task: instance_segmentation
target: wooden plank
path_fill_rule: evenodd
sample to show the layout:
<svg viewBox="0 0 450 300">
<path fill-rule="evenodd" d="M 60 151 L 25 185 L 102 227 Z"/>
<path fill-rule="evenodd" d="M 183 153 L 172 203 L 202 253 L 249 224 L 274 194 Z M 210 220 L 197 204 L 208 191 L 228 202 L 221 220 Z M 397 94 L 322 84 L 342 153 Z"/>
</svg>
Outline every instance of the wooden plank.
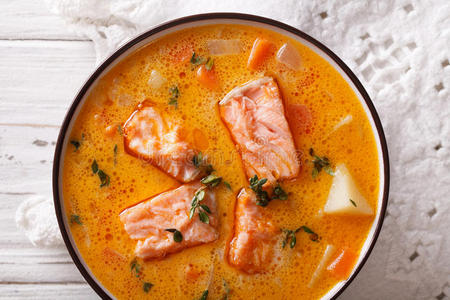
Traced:
<svg viewBox="0 0 450 300">
<path fill-rule="evenodd" d="M 13 1 L 0 1 L 0 39 L 33 39 L 56 40 L 87 40 L 70 31 L 62 18 L 56 15 L 52 14 L 46 6 L 44 1 L 26 0 L 17 0 Z"/>
<path fill-rule="evenodd" d="M 0 104 L 0 126 L 9 125 L 20 126 L 37 125 L 51 127 L 58 127 L 62 121 L 66 111 L 76 93 L 95 66 L 95 55 L 92 42 L 82 41 L 71 42 L 67 41 L 0 41 Z"/>
<path fill-rule="evenodd" d="M 0 299 L 15 299 L 19 300 L 24 299 L 46 300 L 51 299 L 84 299 L 88 300 L 91 299 L 100 299 L 95 293 L 86 283 L 82 284 L 57 284 L 30 283 L 26 284 L 0 284 Z"/>
<path fill-rule="evenodd" d="M 52 186 L 51 182 L 53 157 L 55 143 L 59 130 L 58 128 L 33 127 L 9 126 L 0 126 L 0 194 L 7 196 L 11 196 L 17 194 L 23 198 L 27 197 L 27 194 L 33 193 L 51 196 Z M 5 207 L 10 207 L 8 202 Z M 46 118 L 45 113 L 41 117 Z M 19 203 L 16 200 L 15 204 Z"/>
</svg>

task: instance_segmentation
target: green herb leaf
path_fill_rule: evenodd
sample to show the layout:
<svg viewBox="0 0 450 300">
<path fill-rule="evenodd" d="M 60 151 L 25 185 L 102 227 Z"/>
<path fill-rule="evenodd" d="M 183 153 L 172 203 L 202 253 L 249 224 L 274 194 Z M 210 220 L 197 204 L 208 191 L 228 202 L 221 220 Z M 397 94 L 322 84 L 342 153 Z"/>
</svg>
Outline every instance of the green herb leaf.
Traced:
<svg viewBox="0 0 450 300">
<path fill-rule="evenodd" d="M 70 223 L 73 224 L 75 223 L 79 225 L 83 225 L 83 224 L 79 215 L 74 215 L 73 213 L 70 217 Z"/>
<path fill-rule="evenodd" d="M 262 187 L 267 181 L 266 177 L 259 180 L 257 175 L 254 175 L 254 177 L 250 178 L 250 187 L 255 193 L 257 198 L 256 200 L 256 204 L 262 206 L 267 206 L 270 200 L 270 198 L 267 192 L 262 189 Z"/>
<path fill-rule="evenodd" d="M 178 87 L 179 86 L 173 85 L 169 90 L 170 96 L 168 104 L 171 105 L 175 106 L 177 109 L 178 103 L 178 99 L 180 95 L 180 93 Z"/>
<path fill-rule="evenodd" d="M 205 290 L 202 294 L 200 298 L 198 299 L 201 300 L 207 300 L 209 292 L 208 290 Z"/>
<path fill-rule="evenodd" d="M 196 54 L 194 51 L 191 57 L 190 61 L 193 66 L 196 66 L 202 64 L 205 60 L 201 56 L 197 55 Z"/>
<path fill-rule="evenodd" d="M 203 157 L 202 152 L 200 152 L 196 155 L 194 155 L 192 161 L 194 165 L 196 168 L 200 168 L 203 162 Z"/>
<path fill-rule="evenodd" d="M 91 167 L 92 170 L 95 175 L 98 171 L 98 165 L 95 159 L 94 159 L 92 164 Z"/>
<path fill-rule="evenodd" d="M 200 190 L 196 192 L 197 197 L 198 201 L 199 202 L 203 200 L 205 195 L 205 191 L 204 189 L 200 189 Z"/>
<path fill-rule="evenodd" d="M 303 229 L 304 231 L 305 232 L 309 234 L 314 234 L 314 233 L 309 227 L 305 226 L 302 226 L 298 229 Z M 298 231 L 297 229 L 296 231 Z"/>
<path fill-rule="evenodd" d="M 230 190 L 232 190 L 232 188 L 229 182 L 225 181 L 223 181 L 223 184 Z"/>
<path fill-rule="evenodd" d="M 100 179 L 101 182 L 100 187 L 108 186 L 110 183 L 110 179 L 109 175 L 108 175 L 102 170 L 98 170 L 98 175 Z"/>
<path fill-rule="evenodd" d="M 210 164 L 208 164 L 204 166 L 204 169 L 205 173 L 209 175 L 210 174 L 215 171 L 212 165 Z"/>
<path fill-rule="evenodd" d="M 228 300 L 229 298 L 230 293 L 231 291 L 226 281 L 224 280 L 226 279 L 222 279 L 225 293 L 223 297 L 222 296 L 222 300 Z"/>
<path fill-rule="evenodd" d="M 211 164 L 207 164 L 206 160 L 204 158 L 202 153 L 200 152 L 196 155 L 194 155 L 192 161 L 195 167 L 208 175 L 212 173 L 214 170 L 213 166 Z"/>
<path fill-rule="evenodd" d="M 149 282 L 143 282 L 143 291 L 146 293 L 148 293 L 153 286 L 153 284 Z"/>
<path fill-rule="evenodd" d="M 286 229 L 282 229 L 282 231 L 285 235 L 283 240 L 282 241 L 282 248 L 284 249 L 288 242 L 291 237 L 294 233 L 292 230 Z"/>
<path fill-rule="evenodd" d="M 209 224 L 209 216 L 203 211 L 199 211 L 199 217 L 200 221 L 206 224 Z"/>
<path fill-rule="evenodd" d="M 290 247 L 291 249 L 295 247 L 296 243 L 296 238 L 295 234 L 291 234 L 291 238 Z"/>
<path fill-rule="evenodd" d="M 279 184 L 278 182 L 273 191 L 274 196 L 273 194 L 272 199 L 274 199 L 287 200 L 288 196 L 288 195 L 282 188 Z"/>
<path fill-rule="evenodd" d="M 308 233 L 311 241 L 318 242 L 319 236 L 308 227 L 306 226 L 301 226 L 294 230 L 284 229 L 282 229 L 282 231 L 285 235 L 282 241 L 282 248 L 284 249 L 287 244 L 289 243 L 291 249 L 295 247 L 296 243 L 296 233 L 297 233 L 302 230 L 307 233 Z"/>
<path fill-rule="evenodd" d="M 210 214 L 211 214 L 211 210 L 210 209 L 207 205 L 201 204 L 200 203 L 200 207 L 205 211 Z"/>
<path fill-rule="evenodd" d="M 212 58 L 208 58 L 206 63 L 205 64 L 206 71 L 207 69 L 208 71 L 212 69 L 214 65 L 214 60 Z"/>
<path fill-rule="evenodd" d="M 351 199 L 348 200 L 352 203 L 352 205 L 355 207 L 357 207 L 357 204 Z"/>
<path fill-rule="evenodd" d="M 135 277 L 139 278 L 141 274 L 142 270 L 142 268 L 140 264 L 138 262 L 136 258 L 134 258 L 130 263 L 130 270 L 133 274 L 134 272 Z"/>
<path fill-rule="evenodd" d="M 328 174 L 332 176 L 334 176 L 334 172 L 331 166 L 330 162 L 328 158 L 324 156 L 324 157 L 317 156 L 314 151 L 313 148 L 310 148 L 309 153 L 313 158 L 312 162 L 313 164 L 313 169 L 311 174 L 313 179 L 317 178 L 317 177 L 322 169 Z"/>
<path fill-rule="evenodd" d="M 74 152 L 76 152 L 79 148 L 81 146 L 81 142 L 77 140 L 71 140 L 70 143 L 75 147 Z"/>
<path fill-rule="evenodd" d="M 191 206 L 189 216 L 189 220 L 190 218 L 191 220 L 194 215 L 196 210 L 198 210 L 199 217 L 200 221 L 204 223 L 209 224 L 209 216 L 206 214 L 211 212 L 209 207 L 205 205 L 200 203 L 204 198 L 205 196 L 205 188 L 201 188 L 195 193 L 193 198 L 191 202 Z"/>
<path fill-rule="evenodd" d="M 118 133 L 122 136 L 123 135 L 122 126 L 119 124 L 117 127 Z"/>
<path fill-rule="evenodd" d="M 310 238 L 311 241 L 318 242 L 319 237 L 318 234 L 317 234 L 312 230 L 308 227 L 306 226 L 303 226 L 299 227 L 296 231 L 297 233 L 297 231 L 302 229 L 305 232 L 309 234 Z"/>
<path fill-rule="evenodd" d="M 115 143 L 114 150 L 114 165 L 118 164 L 117 163 L 118 146 L 117 144 L 116 144 Z"/>
<path fill-rule="evenodd" d="M 182 242 L 183 238 L 182 233 L 180 231 L 176 230 L 173 235 L 173 237 L 174 241 L 178 243 Z"/>
<path fill-rule="evenodd" d="M 223 178 L 216 175 L 212 174 L 209 175 L 201 179 L 201 182 L 206 185 L 212 188 L 215 187 L 221 183 L 222 179 Z"/>
<path fill-rule="evenodd" d="M 179 243 L 183 240 L 183 236 L 182 236 L 181 232 L 176 229 L 172 228 L 168 229 L 166 229 L 164 230 L 172 233 L 173 233 L 173 240 L 178 243 Z"/>
</svg>

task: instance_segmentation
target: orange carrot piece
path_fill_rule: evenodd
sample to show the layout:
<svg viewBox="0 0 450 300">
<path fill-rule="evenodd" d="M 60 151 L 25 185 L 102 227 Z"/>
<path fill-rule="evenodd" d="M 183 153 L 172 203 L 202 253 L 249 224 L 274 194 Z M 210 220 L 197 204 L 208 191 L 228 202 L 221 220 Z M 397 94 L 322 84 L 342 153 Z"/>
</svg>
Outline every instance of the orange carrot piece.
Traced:
<svg viewBox="0 0 450 300">
<path fill-rule="evenodd" d="M 347 279 L 351 272 L 358 257 L 358 255 L 352 251 L 348 249 L 343 249 L 339 255 L 327 268 L 328 271 L 335 277 L 342 280 Z"/>
<path fill-rule="evenodd" d="M 247 67 L 250 69 L 254 70 L 258 68 L 266 59 L 269 55 L 274 45 L 270 42 L 267 40 L 261 38 L 257 38 L 254 43 L 249 57 Z"/>
<path fill-rule="evenodd" d="M 218 81 L 214 70 L 214 66 L 212 69 L 208 70 L 205 65 L 203 65 L 198 68 L 197 73 L 197 78 L 200 83 L 201 84 L 206 87 L 210 89 L 214 89 L 218 87 Z"/>
</svg>

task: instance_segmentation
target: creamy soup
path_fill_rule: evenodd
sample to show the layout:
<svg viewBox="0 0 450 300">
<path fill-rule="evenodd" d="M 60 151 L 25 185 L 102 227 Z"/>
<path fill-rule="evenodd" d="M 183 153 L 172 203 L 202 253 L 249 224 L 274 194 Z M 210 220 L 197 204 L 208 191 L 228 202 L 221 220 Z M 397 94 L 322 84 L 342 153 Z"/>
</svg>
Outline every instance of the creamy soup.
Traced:
<svg viewBox="0 0 450 300">
<path fill-rule="evenodd" d="M 94 275 L 111 294 L 120 299 L 141 298 L 170 299 L 319 299 L 339 282 L 349 277 L 374 221 L 379 190 L 379 164 L 375 139 L 368 119 L 352 88 L 328 62 L 300 42 L 275 32 L 255 27 L 236 25 L 211 25 L 182 30 L 162 37 L 137 50 L 101 77 L 88 95 L 70 133 L 70 140 L 64 158 L 62 183 L 65 209 L 73 238 L 82 257 Z"/>
</svg>

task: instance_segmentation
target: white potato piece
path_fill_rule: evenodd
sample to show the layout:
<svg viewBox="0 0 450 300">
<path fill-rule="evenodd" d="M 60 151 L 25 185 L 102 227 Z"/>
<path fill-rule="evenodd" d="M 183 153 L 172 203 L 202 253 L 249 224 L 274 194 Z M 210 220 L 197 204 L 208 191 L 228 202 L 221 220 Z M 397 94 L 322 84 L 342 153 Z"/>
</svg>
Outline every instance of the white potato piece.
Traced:
<svg viewBox="0 0 450 300">
<path fill-rule="evenodd" d="M 324 213 L 328 214 L 359 215 L 373 215 L 373 209 L 359 191 L 355 182 L 346 166 L 343 163 L 336 166 L 335 174 L 325 207 L 324 208 Z"/>
<path fill-rule="evenodd" d="M 165 84 L 167 80 L 156 70 L 152 70 L 148 81 L 148 85 L 153 89 L 155 89 L 155 90 L 160 88 Z"/>
<path fill-rule="evenodd" d="M 231 40 L 216 39 L 214 40 L 210 40 L 207 42 L 207 46 L 209 51 L 211 55 L 229 55 L 238 54 L 241 52 L 241 48 L 240 41 L 235 39 Z"/>
<path fill-rule="evenodd" d="M 352 115 L 347 115 L 343 118 L 334 126 L 333 131 L 335 131 L 339 129 L 339 128 L 352 122 L 353 118 Z"/>
<path fill-rule="evenodd" d="M 334 253 L 336 249 L 336 247 L 332 245 L 327 245 L 326 249 L 323 255 L 321 260 L 316 268 L 316 269 L 312 276 L 308 285 L 309 288 L 312 288 L 315 283 L 319 277 L 320 277 L 324 270 L 328 261 L 329 261 L 331 257 Z"/>
<path fill-rule="evenodd" d="M 301 69 L 302 67 L 302 60 L 300 55 L 298 51 L 295 47 L 288 43 L 286 43 L 282 46 L 281 46 L 277 53 L 276 58 L 279 62 L 296 71 Z"/>
</svg>

